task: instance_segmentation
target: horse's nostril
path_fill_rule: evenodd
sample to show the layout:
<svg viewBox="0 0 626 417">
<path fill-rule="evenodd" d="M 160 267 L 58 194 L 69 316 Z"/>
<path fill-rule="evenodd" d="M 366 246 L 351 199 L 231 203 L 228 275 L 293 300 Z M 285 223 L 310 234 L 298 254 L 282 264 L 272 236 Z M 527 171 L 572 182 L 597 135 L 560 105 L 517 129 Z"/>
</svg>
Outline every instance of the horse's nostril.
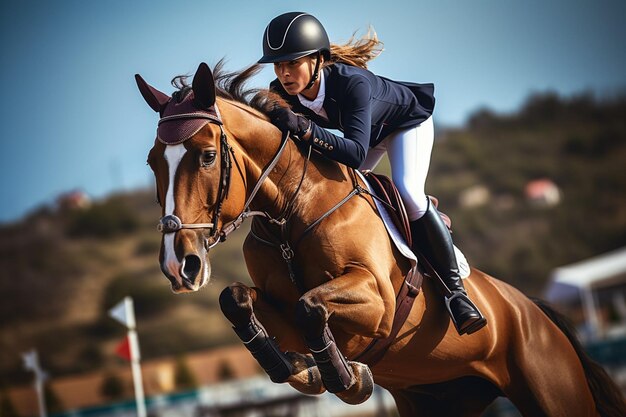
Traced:
<svg viewBox="0 0 626 417">
<path fill-rule="evenodd" d="M 185 277 L 192 281 L 194 281 L 196 277 L 200 271 L 201 267 L 201 259 L 196 255 L 187 255 L 184 262 L 183 273 Z"/>
</svg>

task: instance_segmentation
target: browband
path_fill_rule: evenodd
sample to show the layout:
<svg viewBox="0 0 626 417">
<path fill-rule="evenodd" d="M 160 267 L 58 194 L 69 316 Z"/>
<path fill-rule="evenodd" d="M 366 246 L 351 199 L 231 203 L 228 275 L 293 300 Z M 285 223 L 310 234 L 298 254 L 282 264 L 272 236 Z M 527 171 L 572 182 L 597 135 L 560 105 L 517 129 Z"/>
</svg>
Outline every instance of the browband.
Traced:
<svg viewBox="0 0 626 417">
<path fill-rule="evenodd" d="M 220 125 L 224 125 L 222 121 L 217 114 L 215 115 L 210 114 L 202 112 L 196 112 L 194 113 L 187 113 L 168 116 L 163 117 L 158 121 L 158 125 L 164 122 L 181 119 L 207 119 L 212 121 Z"/>
</svg>

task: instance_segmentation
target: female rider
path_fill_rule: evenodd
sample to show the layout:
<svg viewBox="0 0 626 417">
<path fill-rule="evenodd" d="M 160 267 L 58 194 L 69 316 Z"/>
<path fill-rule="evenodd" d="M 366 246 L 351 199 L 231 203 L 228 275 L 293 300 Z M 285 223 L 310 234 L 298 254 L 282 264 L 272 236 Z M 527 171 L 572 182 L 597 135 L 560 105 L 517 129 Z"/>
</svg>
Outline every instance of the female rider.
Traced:
<svg viewBox="0 0 626 417">
<path fill-rule="evenodd" d="M 446 296 L 446 304 L 459 334 L 471 334 L 486 325 L 486 319 L 469 299 L 462 283 L 450 233 L 424 191 L 434 136 L 432 116 L 434 105 L 433 84 L 400 83 L 376 75 L 366 69 L 366 63 L 380 52 L 380 43 L 375 36 L 342 45 L 331 45 L 326 31 L 316 18 L 306 13 L 292 12 L 280 15 L 270 22 L 263 35 L 263 56 L 258 63 L 273 63 L 277 78 L 269 86 L 287 100 L 293 110 L 278 107 L 269 114 L 272 122 L 283 131 L 288 131 L 300 141 L 314 148 L 326 157 L 356 169 L 367 170 L 374 168 L 386 151 L 390 160 L 393 180 L 405 204 L 410 222 L 415 251 L 419 251 L 426 257 L 450 290 L 450 295 Z M 343 137 L 335 135 L 324 128 L 337 129 L 343 132 Z"/>
</svg>

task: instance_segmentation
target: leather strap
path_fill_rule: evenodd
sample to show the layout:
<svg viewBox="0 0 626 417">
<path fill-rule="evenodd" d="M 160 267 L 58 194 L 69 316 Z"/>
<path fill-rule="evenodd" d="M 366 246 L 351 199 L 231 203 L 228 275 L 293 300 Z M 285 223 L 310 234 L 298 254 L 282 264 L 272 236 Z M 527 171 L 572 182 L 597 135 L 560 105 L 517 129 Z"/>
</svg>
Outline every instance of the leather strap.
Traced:
<svg viewBox="0 0 626 417">
<path fill-rule="evenodd" d="M 396 309 L 390 335 L 383 339 L 374 339 L 363 351 L 352 360 L 364 363 L 371 367 L 380 361 L 391 345 L 395 340 L 399 332 L 409 315 L 416 297 L 419 294 L 423 280 L 423 276 L 420 272 L 417 267 L 413 267 L 406 276 L 396 298 Z"/>
</svg>

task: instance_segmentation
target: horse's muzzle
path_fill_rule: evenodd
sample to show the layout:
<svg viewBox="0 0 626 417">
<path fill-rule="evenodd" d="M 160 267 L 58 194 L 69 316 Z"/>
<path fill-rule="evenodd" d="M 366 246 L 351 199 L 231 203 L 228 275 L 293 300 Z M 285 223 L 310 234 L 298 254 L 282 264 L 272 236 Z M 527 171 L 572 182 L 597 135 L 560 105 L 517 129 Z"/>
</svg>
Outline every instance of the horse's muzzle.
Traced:
<svg viewBox="0 0 626 417">
<path fill-rule="evenodd" d="M 189 292 L 196 291 L 208 282 L 210 275 L 210 264 L 207 260 L 207 251 L 205 247 L 206 236 L 200 231 L 180 230 L 175 233 L 164 233 L 163 248 L 160 259 L 160 266 L 162 271 L 171 284 L 173 291 L 177 293 L 182 292 Z"/>
</svg>

